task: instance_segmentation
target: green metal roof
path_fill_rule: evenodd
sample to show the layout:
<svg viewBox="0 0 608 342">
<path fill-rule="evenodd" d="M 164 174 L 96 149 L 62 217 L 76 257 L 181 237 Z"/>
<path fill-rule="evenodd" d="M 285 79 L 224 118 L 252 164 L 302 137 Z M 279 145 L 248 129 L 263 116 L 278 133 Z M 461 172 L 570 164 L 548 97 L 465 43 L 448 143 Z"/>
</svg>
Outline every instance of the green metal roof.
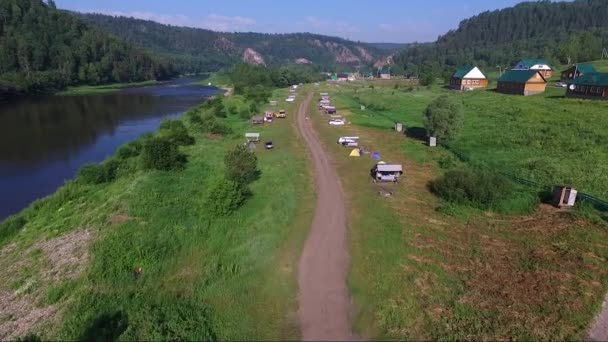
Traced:
<svg viewBox="0 0 608 342">
<path fill-rule="evenodd" d="M 517 65 L 522 64 L 524 67 L 529 69 L 530 68 L 535 65 L 540 64 L 550 65 L 548 61 L 544 59 L 523 59 L 517 63 Z"/>
<path fill-rule="evenodd" d="M 524 83 L 526 83 L 539 71 L 535 70 L 511 70 L 504 73 L 498 80 L 498 82 Z"/>
<path fill-rule="evenodd" d="M 608 86 L 608 73 L 589 73 L 584 75 L 573 80 L 572 83 L 576 85 L 597 86 Z"/>
<path fill-rule="evenodd" d="M 462 78 L 471 71 L 474 67 L 470 66 L 462 66 L 451 76 L 454 78 Z"/>
<path fill-rule="evenodd" d="M 596 73 L 597 71 L 593 65 L 589 64 L 577 64 L 576 66 L 579 71 L 580 72 L 585 74 L 588 73 Z"/>
<path fill-rule="evenodd" d="M 390 74 L 389 69 L 379 69 L 378 73 L 381 74 Z"/>
</svg>

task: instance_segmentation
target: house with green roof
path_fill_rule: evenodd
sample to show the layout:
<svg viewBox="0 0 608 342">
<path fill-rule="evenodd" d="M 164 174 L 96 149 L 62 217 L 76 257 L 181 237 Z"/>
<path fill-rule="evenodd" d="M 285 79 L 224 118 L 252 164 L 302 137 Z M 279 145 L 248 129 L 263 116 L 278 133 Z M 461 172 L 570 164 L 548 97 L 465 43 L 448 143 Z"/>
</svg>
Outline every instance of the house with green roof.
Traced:
<svg viewBox="0 0 608 342">
<path fill-rule="evenodd" d="M 378 70 L 378 77 L 381 79 L 391 79 L 391 76 L 390 69 L 387 69 L 383 68 Z"/>
<path fill-rule="evenodd" d="M 540 71 L 543 77 L 547 79 L 553 75 L 553 69 L 547 60 L 543 59 L 523 59 L 516 63 L 512 70 L 535 70 Z"/>
<path fill-rule="evenodd" d="M 467 66 L 463 66 L 454 73 L 450 79 L 450 88 L 454 90 L 474 90 L 472 89 L 487 87 L 488 83 L 488 79 L 478 67 Z"/>
<path fill-rule="evenodd" d="M 603 100 L 608 100 L 608 74 L 604 73 L 589 73 L 576 78 L 569 83 L 567 88 L 566 97 L 571 98 L 600 99 Z"/>
<path fill-rule="evenodd" d="M 561 74 L 561 81 L 566 83 L 573 80 L 586 74 L 592 73 L 596 73 L 597 71 L 593 65 L 589 64 L 575 64 L 564 70 Z"/>
<path fill-rule="evenodd" d="M 497 91 L 501 93 L 527 96 L 545 92 L 547 81 L 540 70 L 510 70 L 503 74 L 498 80 Z"/>
</svg>

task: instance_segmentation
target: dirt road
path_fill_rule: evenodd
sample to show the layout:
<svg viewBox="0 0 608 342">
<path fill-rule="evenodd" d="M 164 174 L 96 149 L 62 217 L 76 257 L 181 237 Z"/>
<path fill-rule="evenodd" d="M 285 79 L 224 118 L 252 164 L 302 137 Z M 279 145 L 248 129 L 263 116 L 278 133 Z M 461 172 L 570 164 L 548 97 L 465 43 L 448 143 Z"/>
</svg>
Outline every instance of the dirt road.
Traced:
<svg viewBox="0 0 608 342">
<path fill-rule="evenodd" d="M 316 185 L 317 201 L 315 213 L 310 232 L 305 244 L 299 263 L 298 281 L 299 285 L 299 314 L 303 340 L 308 341 L 330 340 L 335 341 L 353 340 L 350 323 L 350 299 L 346 286 L 346 277 L 348 262 L 344 200 L 336 171 L 331 164 L 307 116 L 312 98 L 311 93 L 298 108 L 297 119 L 297 126 L 307 145 L 312 163 Z"/>
<path fill-rule="evenodd" d="M 596 318 L 585 340 L 586 341 L 608 341 L 608 295 L 606 295 L 605 299 L 602 305 L 602 308 L 600 313 Z"/>
</svg>

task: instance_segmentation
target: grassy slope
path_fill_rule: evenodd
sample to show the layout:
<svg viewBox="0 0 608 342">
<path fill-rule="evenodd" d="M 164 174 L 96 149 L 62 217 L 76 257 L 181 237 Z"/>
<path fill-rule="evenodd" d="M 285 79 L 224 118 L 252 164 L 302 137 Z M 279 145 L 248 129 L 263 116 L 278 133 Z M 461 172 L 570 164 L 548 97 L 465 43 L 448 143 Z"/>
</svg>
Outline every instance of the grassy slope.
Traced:
<svg viewBox="0 0 608 342">
<path fill-rule="evenodd" d="M 422 111 L 431 100 L 444 90 L 437 88 L 407 92 L 383 87 L 389 83 L 376 82 L 374 90 L 357 86 L 320 88 L 329 92 L 340 113 L 347 114 L 352 125 L 341 128 L 329 127 L 319 115 L 313 115 L 318 130 L 342 177 L 343 187 L 349 199 L 351 271 L 349 282 L 358 310 L 356 326 L 364 335 L 400 339 L 479 339 L 512 338 L 523 339 L 580 338 L 598 309 L 608 284 L 608 272 L 602 265 L 608 257 L 606 228 L 548 208 L 541 212 L 507 215 L 485 213 L 463 206 L 448 205 L 436 199 L 427 189 L 427 183 L 443 172 L 437 165 L 451 155 L 444 149 L 429 150 L 421 142 L 389 131 L 394 121 L 403 121 L 408 127 L 421 127 Z M 493 113 L 504 112 L 503 106 L 525 108 L 519 116 L 509 120 L 532 126 L 531 132 L 541 128 L 533 121 L 555 112 L 559 102 L 577 113 L 578 124 L 586 123 L 593 130 L 595 120 L 603 119 L 599 114 L 605 104 L 539 97 L 528 98 L 505 96 L 487 91 L 463 94 L 454 94 L 465 102 L 467 123 L 458 147 L 475 156 L 474 161 L 498 164 L 506 159 L 513 164 L 524 154 L 531 158 L 536 154 L 556 158 L 560 153 L 575 156 L 569 149 L 559 151 L 558 137 L 544 136 L 545 149 L 533 146 L 516 137 L 524 134 L 518 126 L 507 126 Z M 383 186 L 396 193 L 389 199 L 377 195 L 380 188 L 369 181 L 368 172 L 373 163 L 367 156 L 359 159 L 347 157 L 350 151 L 334 143 L 339 135 L 357 135 L 362 137 L 362 146 L 381 153 L 384 161 L 402 163 L 407 171 L 402 184 Z M 360 96 L 368 105 L 386 106 L 383 110 L 361 111 L 354 96 Z M 514 144 L 518 142 L 517 150 L 505 148 L 503 144 Z M 564 168 L 578 163 L 564 158 Z M 591 177 L 580 180 L 601 187 Z M 483 143 L 477 143 L 467 135 L 479 136 Z M 585 168 L 603 167 L 599 161 Z M 589 142 L 585 147 L 600 150 Z M 567 119 L 569 114 L 555 114 Z M 509 138 L 496 139 L 508 134 Z"/>
<path fill-rule="evenodd" d="M 119 83 L 103 85 L 95 86 L 90 86 L 86 85 L 84 86 L 70 87 L 63 91 L 54 94 L 60 96 L 71 95 L 82 95 L 100 93 L 104 93 L 115 92 L 125 88 L 146 86 L 153 85 L 157 83 L 157 81 L 152 80 L 148 81 L 128 83 Z"/>
<path fill-rule="evenodd" d="M 289 314 L 297 311 L 296 268 L 300 250 L 311 221 L 314 197 L 304 147 L 295 133 L 295 121 L 292 116 L 261 128 L 253 129 L 236 117 L 228 118 L 236 134 L 212 141 L 199 133 L 194 146 L 183 148 L 190 158 L 187 168 L 181 172 L 128 172 L 112 184 L 91 186 L 70 182 L 55 194 L 34 204 L 18 215 L 28 219 L 24 229 L 7 243 L 18 248 L 6 250 L 4 261 L 25 260 L 26 266 L 19 271 L 0 277 L 0 290 L 18 290 L 24 284 L 29 284 L 26 298 L 42 308 L 52 305 L 60 310 L 62 317 L 48 324 L 41 334 L 46 338 L 78 339 L 102 314 L 125 313 L 130 324 L 123 336 L 141 339 L 158 339 L 161 321 L 169 325 L 168 329 L 188 340 L 204 338 L 206 325 L 221 340 L 298 338 L 298 327 Z M 206 189 L 212 178 L 222 173 L 224 151 L 244 141 L 243 132 L 260 131 L 264 140 L 272 139 L 277 147 L 274 151 L 256 150 L 263 176 L 251 186 L 254 196 L 236 213 L 225 219 L 210 221 L 205 217 L 203 203 Z M 42 239 L 60 236 L 87 226 L 96 236 L 91 253 L 91 261 L 82 275 L 73 280 L 50 281 L 42 274 L 47 261 L 27 248 Z M 111 223 L 118 213 L 130 217 L 125 223 Z M 143 276 L 133 277 L 133 268 L 142 267 Z M 287 105 L 288 113 L 294 113 L 296 104 Z M 286 96 L 285 89 L 275 95 Z"/>
</svg>

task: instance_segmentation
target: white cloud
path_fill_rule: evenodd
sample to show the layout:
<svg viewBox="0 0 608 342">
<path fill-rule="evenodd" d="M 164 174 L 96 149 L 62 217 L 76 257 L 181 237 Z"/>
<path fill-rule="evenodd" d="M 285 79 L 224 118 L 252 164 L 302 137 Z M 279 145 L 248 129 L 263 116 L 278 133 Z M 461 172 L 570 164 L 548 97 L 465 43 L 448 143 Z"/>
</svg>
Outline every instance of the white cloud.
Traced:
<svg viewBox="0 0 608 342">
<path fill-rule="evenodd" d="M 155 21 L 164 24 L 178 26 L 183 26 L 208 29 L 216 31 L 241 31 L 249 29 L 257 23 L 254 19 L 237 16 L 230 17 L 217 14 L 211 14 L 201 19 L 194 19 L 185 15 L 179 14 L 160 14 L 151 12 L 139 11 L 124 12 L 120 11 L 92 10 L 83 10 L 82 12 L 103 14 L 115 16 L 120 16 L 131 17 L 139 19 Z"/>
<path fill-rule="evenodd" d="M 355 33 L 359 31 L 357 27 L 349 23 L 341 21 L 337 21 L 320 18 L 314 17 L 306 17 L 305 19 L 308 24 L 312 27 L 317 30 L 323 30 L 327 32 L 344 34 Z"/>
</svg>

